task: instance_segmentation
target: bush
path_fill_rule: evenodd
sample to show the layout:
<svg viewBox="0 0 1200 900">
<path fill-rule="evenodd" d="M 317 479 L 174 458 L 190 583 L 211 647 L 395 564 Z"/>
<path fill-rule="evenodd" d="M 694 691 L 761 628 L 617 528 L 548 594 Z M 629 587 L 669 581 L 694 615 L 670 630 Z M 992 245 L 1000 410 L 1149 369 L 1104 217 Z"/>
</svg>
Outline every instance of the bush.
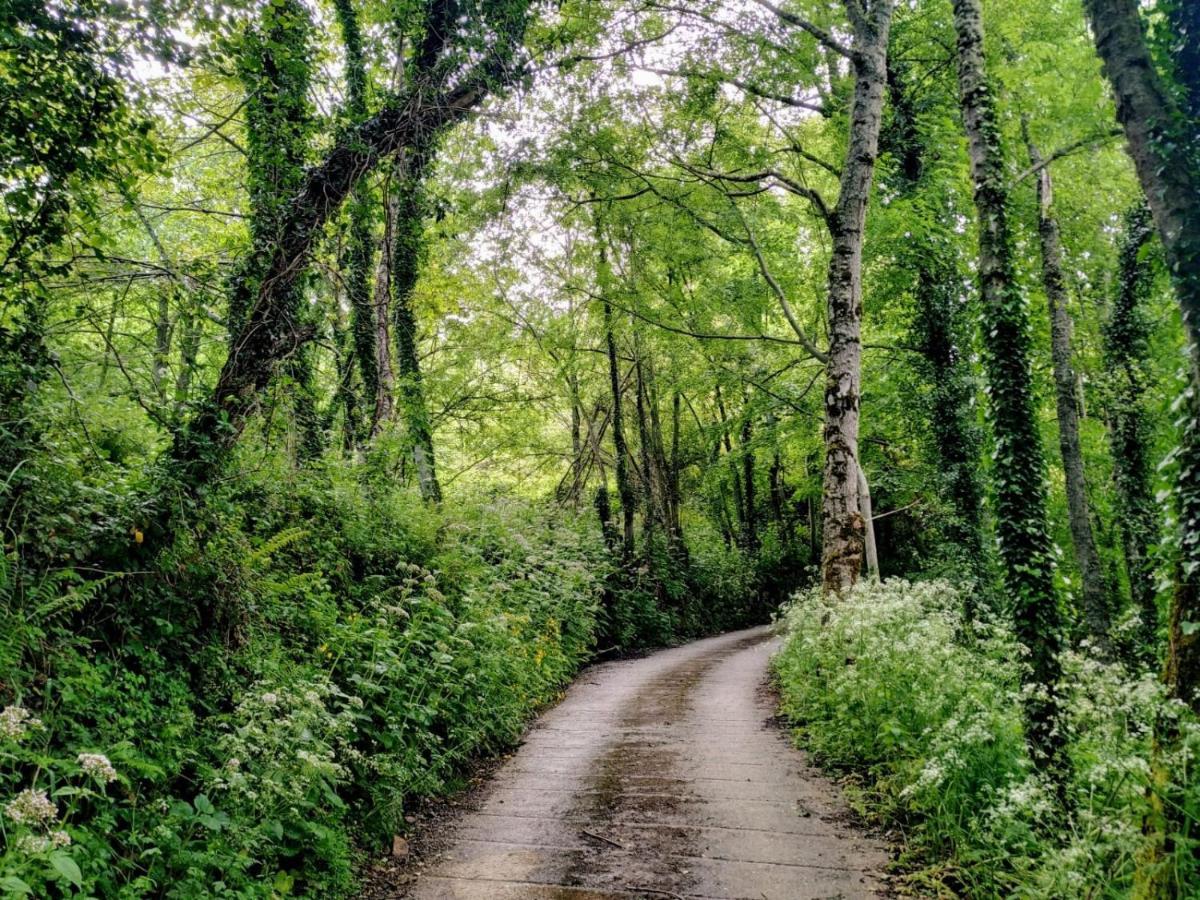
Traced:
<svg viewBox="0 0 1200 900">
<path fill-rule="evenodd" d="M 405 489 L 360 483 L 350 467 L 284 474 L 267 467 L 231 482 L 209 500 L 207 513 L 163 555 L 153 576 L 124 583 L 79 582 L 69 571 L 17 586 L 0 569 L 0 819 L 0 893 L 35 896 L 178 897 L 344 896 L 351 893 L 361 852 L 390 840 L 413 800 L 449 790 L 469 757 L 511 745 L 531 713 L 554 696 L 591 651 L 601 591 L 611 566 L 597 527 L 560 509 L 489 497 L 462 500 L 442 511 L 425 506 Z"/>
<path fill-rule="evenodd" d="M 1007 628 L 975 621 L 969 631 L 961 615 L 963 592 L 945 581 L 920 583 L 893 580 L 860 585 L 842 599 L 825 599 L 818 590 L 797 596 L 784 613 L 785 643 L 774 664 L 783 695 L 783 711 L 795 724 L 798 738 L 822 763 L 854 774 L 859 807 L 879 820 L 902 825 L 908 838 L 907 866 L 912 884 L 971 897 L 1127 897 L 1145 849 L 1141 823 L 1149 809 L 1154 716 L 1175 717 L 1183 739 L 1161 765 L 1177 782 L 1166 790 L 1180 803 L 1191 833 L 1174 835 L 1174 851 L 1165 862 L 1180 896 L 1197 896 L 1196 825 L 1200 804 L 1200 783 L 1195 776 L 1200 727 L 1179 704 L 1167 704 L 1155 678 L 1132 676 L 1119 665 L 1102 663 L 1080 651 L 1065 654 L 1068 751 L 1074 767 L 1067 790 L 1075 809 L 1064 832 L 1047 826 L 1061 820 L 1053 792 L 1031 766 L 1023 736 L 1017 664 L 1020 649 Z"/>
</svg>

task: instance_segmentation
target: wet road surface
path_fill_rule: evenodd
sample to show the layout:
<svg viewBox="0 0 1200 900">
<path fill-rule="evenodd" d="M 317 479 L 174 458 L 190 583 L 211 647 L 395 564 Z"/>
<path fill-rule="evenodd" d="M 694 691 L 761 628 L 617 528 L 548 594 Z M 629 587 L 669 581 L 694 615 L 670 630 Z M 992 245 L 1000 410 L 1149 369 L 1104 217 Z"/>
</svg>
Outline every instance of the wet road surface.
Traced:
<svg viewBox="0 0 1200 900">
<path fill-rule="evenodd" d="M 812 769 L 772 722 L 773 700 L 764 688 L 768 660 L 777 643 L 764 627 L 715 637 L 639 659 L 606 663 L 585 671 L 560 704 L 541 717 L 517 752 L 502 766 L 476 803 L 451 826 L 444 850 L 405 892 L 413 900 L 606 900 L 610 898 L 707 898 L 726 900 L 803 900 L 807 898 L 864 898 L 882 895 L 886 848 L 852 826 L 834 786 Z"/>
</svg>

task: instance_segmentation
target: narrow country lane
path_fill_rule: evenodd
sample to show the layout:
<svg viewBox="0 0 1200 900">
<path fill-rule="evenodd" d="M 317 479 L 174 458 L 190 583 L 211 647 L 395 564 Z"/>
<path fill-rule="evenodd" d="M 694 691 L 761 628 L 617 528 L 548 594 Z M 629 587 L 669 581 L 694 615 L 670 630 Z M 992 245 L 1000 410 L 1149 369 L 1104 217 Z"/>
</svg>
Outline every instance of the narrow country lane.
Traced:
<svg viewBox="0 0 1200 900">
<path fill-rule="evenodd" d="M 596 900 L 613 897 L 766 900 L 874 897 L 884 891 L 880 873 L 887 857 L 884 847 L 850 825 L 835 787 L 811 768 L 772 721 L 772 700 L 764 688 L 768 661 L 776 643 L 765 627 L 711 638 L 635 660 L 607 663 L 586 671 L 560 704 L 542 717 L 519 750 L 499 770 L 475 806 L 454 823 L 445 850 L 410 887 L 406 896 L 415 900 Z"/>
</svg>

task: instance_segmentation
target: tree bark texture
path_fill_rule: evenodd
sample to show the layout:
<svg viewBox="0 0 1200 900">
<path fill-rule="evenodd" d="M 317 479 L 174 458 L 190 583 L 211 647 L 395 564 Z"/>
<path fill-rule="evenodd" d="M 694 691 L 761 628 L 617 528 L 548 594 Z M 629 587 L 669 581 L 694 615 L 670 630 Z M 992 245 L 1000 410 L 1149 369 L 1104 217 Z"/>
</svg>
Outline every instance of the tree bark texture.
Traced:
<svg viewBox="0 0 1200 900">
<path fill-rule="evenodd" d="M 886 76 L 886 54 L 893 7 L 893 0 L 875 0 L 867 10 L 856 3 L 847 3 L 854 29 L 852 60 L 855 82 L 850 114 L 849 138 L 838 198 L 830 220 L 833 242 L 828 274 L 828 316 L 829 344 L 824 401 L 824 454 L 822 585 L 827 592 L 841 593 L 856 583 L 863 565 L 865 529 L 860 500 L 857 466 L 861 382 L 862 250 L 865 223 L 879 141 Z"/>
</svg>

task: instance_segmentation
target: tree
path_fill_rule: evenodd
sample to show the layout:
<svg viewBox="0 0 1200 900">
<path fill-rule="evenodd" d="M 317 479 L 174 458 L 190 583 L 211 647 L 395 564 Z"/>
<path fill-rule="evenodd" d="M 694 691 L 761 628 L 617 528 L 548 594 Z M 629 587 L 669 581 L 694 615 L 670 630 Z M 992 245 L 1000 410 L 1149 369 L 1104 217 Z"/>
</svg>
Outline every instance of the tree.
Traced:
<svg viewBox="0 0 1200 900">
<path fill-rule="evenodd" d="M 1027 306 L 1016 275 L 1008 212 L 1008 177 L 1005 169 L 993 92 L 986 71 L 981 0 L 953 0 L 960 93 L 975 191 L 979 236 L 978 276 L 984 309 L 982 329 L 994 441 L 994 488 L 997 538 L 1018 639 L 1030 652 L 1025 669 L 1027 735 L 1034 759 L 1061 783 L 1063 764 L 1058 684 L 1060 677 L 1061 621 L 1053 579 L 1052 553 L 1046 523 L 1045 469 L 1030 380 L 1030 345 Z"/>
<path fill-rule="evenodd" d="M 1097 50 L 1115 95 L 1117 117 L 1124 128 L 1130 154 L 1154 219 L 1183 317 L 1190 352 L 1190 386 L 1182 401 L 1179 445 L 1175 453 L 1178 518 L 1178 566 L 1168 629 L 1168 650 L 1164 677 L 1171 693 L 1200 712 L 1200 629 L 1194 624 L 1200 622 L 1200 198 L 1200 123 L 1177 104 L 1157 67 L 1146 41 L 1136 0 L 1087 0 L 1085 6 L 1092 24 Z M 1185 58 L 1191 58 L 1200 35 L 1193 30 L 1179 35 Z M 1194 103 L 1200 91 L 1186 79 L 1182 86 L 1189 103 Z"/>
<path fill-rule="evenodd" d="M 1150 212 L 1142 202 L 1126 212 L 1114 296 L 1104 330 L 1104 357 L 1109 376 L 1107 419 L 1114 470 L 1114 483 L 1122 512 L 1120 522 L 1131 596 L 1140 617 L 1142 653 L 1152 659 L 1158 656 L 1157 578 L 1151 548 L 1157 539 L 1158 516 L 1152 490 L 1151 428 L 1144 398 L 1150 383 L 1149 358 L 1149 325 L 1144 301 L 1153 281 L 1148 263 L 1142 258 L 1152 236 Z"/>
<path fill-rule="evenodd" d="M 348 228 L 344 263 L 346 288 L 351 314 L 350 329 L 353 339 L 354 359 L 357 364 L 366 403 L 372 410 L 369 432 L 372 436 L 377 431 L 387 402 L 383 399 L 378 352 L 376 311 L 371 292 L 370 275 L 373 246 L 370 223 L 371 206 L 369 193 L 361 183 L 354 191 L 348 203 Z M 357 12 L 351 0 L 336 0 L 335 10 L 341 31 L 344 49 L 346 93 L 345 113 L 350 126 L 360 123 L 367 117 L 366 85 L 367 81 L 361 34 Z M 356 431 L 360 430 L 359 422 L 351 422 L 351 427 Z"/>
<path fill-rule="evenodd" d="M 1073 322 L 1067 306 L 1068 300 L 1059 227 L 1052 210 L 1053 192 L 1049 164 L 1025 134 L 1031 166 L 1037 169 L 1037 207 L 1043 283 L 1046 294 L 1050 323 L 1051 345 L 1060 449 L 1065 475 L 1069 522 L 1074 549 L 1082 580 L 1082 600 L 1085 623 L 1089 635 L 1103 655 L 1111 654 L 1109 603 L 1093 532 L 1079 431 L 1077 380 L 1072 361 L 1072 338 Z"/>
<path fill-rule="evenodd" d="M 522 76 L 521 45 L 532 7 L 526 2 L 497 2 L 479 7 L 477 29 L 440 31 L 425 44 L 423 77 L 411 83 L 365 121 L 341 135 L 319 163 L 309 168 L 280 218 L 283 224 L 262 271 L 258 290 L 241 326 L 242 337 L 231 350 L 208 400 L 176 438 L 168 457 L 168 495 L 178 493 L 185 499 L 197 497 L 216 475 L 278 365 L 314 336 L 312 329 L 294 323 L 288 295 L 306 265 L 308 255 L 321 227 L 332 218 L 360 180 L 381 161 L 422 146 L 428 137 L 461 120 L 492 92 L 504 90 Z M 427 0 L 425 21 L 443 21 L 454 4 L 450 0 Z M 153 533 L 164 534 L 171 522 L 160 516 Z M 167 510 L 176 508 L 168 499 Z"/>
</svg>

